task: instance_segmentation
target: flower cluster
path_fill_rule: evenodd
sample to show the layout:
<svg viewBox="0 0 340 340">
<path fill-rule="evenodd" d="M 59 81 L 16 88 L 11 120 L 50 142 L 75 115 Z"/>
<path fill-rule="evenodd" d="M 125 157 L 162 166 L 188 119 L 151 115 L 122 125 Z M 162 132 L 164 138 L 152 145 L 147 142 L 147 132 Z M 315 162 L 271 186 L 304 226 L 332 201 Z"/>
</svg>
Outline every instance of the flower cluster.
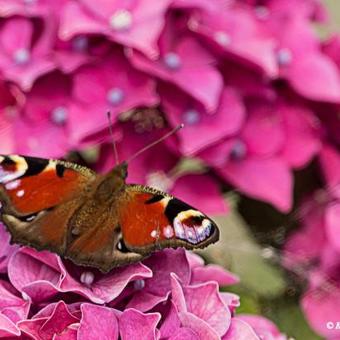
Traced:
<svg viewBox="0 0 340 340">
<path fill-rule="evenodd" d="M 216 0 L 165 0 L 152 2 L 145 0 L 118 1 L 62 0 L 0 0 L 0 152 L 60 158 L 72 151 L 80 151 L 97 145 L 99 149 L 98 170 L 105 171 L 114 164 L 106 112 L 110 109 L 113 119 L 113 132 L 121 159 L 127 159 L 139 149 L 181 123 L 186 125 L 178 134 L 140 156 L 130 164 L 129 181 L 148 184 L 166 189 L 208 213 L 226 212 L 227 206 L 220 192 L 220 183 L 225 182 L 244 194 L 272 205 L 282 212 L 289 212 L 293 204 L 293 171 L 306 167 L 314 158 L 319 161 L 324 171 L 325 183 L 329 204 L 322 210 L 328 222 L 321 228 L 332 246 L 338 227 L 339 208 L 333 208 L 339 179 L 328 179 L 340 171 L 339 159 L 340 121 L 338 112 L 340 101 L 340 39 L 337 35 L 323 42 L 314 29 L 316 23 L 321 24 L 327 20 L 327 14 L 318 0 Z M 108 313 L 124 330 L 124 312 L 79 303 L 70 305 L 60 304 L 40 310 L 34 319 L 45 325 L 57 313 L 64 313 L 69 334 L 77 333 L 72 324 L 88 318 L 88 314 Z M 56 259 L 44 266 L 36 258 L 31 265 L 39 271 L 48 273 L 50 280 L 41 281 L 43 286 L 12 284 L 33 299 L 30 294 L 55 296 L 71 289 L 62 287 L 72 278 Z M 172 300 L 177 312 L 171 322 L 197 323 L 196 318 L 185 314 L 192 311 L 187 298 L 198 287 L 174 274 L 171 279 Z M 183 158 L 197 158 L 205 171 L 194 174 L 178 171 L 178 165 Z M 129 310 L 131 320 L 145 317 L 152 333 L 159 319 L 158 313 L 147 316 Z M 300 231 L 309 234 L 307 224 L 314 223 L 309 216 Z M 27 301 L 22 303 L 21 317 L 28 311 Z M 223 332 L 218 327 L 212 331 L 221 336 Z M 109 302 L 100 295 L 97 302 Z M 26 327 L 37 329 L 35 322 Z M 92 279 L 84 274 L 85 281 Z M 313 257 L 322 257 L 320 252 Z"/>
<path fill-rule="evenodd" d="M 225 286 L 237 283 L 239 278 L 216 265 L 205 265 L 202 259 L 198 256 L 180 249 L 159 252 L 142 262 L 113 270 L 108 274 L 103 275 L 98 271 L 78 267 L 66 261 L 62 262 L 57 255 L 9 245 L 8 236 L 1 225 L 1 256 L 0 271 L 8 274 L 8 279 L 0 279 L 0 337 L 23 338 L 27 336 L 36 340 L 61 339 L 69 340 L 76 339 L 120 339 L 222 339 L 226 340 L 247 339 L 251 340 L 268 339 L 284 340 L 285 338 L 270 321 L 260 316 L 235 314 L 235 310 L 239 305 L 239 297 L 233 293 L 219 292 L 219 285 Z"/>
</svg>

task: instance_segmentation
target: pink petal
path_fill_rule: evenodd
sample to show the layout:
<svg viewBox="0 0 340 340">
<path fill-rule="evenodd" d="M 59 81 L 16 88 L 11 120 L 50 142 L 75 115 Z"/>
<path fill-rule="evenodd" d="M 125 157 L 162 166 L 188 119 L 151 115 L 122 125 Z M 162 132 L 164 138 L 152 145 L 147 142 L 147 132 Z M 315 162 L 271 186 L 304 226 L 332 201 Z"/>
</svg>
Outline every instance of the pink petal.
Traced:
<svg viewBox="0 0 340 340">
<path fill-rule="evenodd" d="M 62 276 L 55 266 L 56 264 L 56 255 L 46 252 L 37 252 L 28 248 L 22 248 L 15 253 L 14 253 L 9 262 L 8 267 L 8 272 L 9 278 L 14 287 L 20 291 L 24 291 L 35 301 L 43 301 L 50 298 L 58 293 L 58 286 Z M 35 256 L 36 256 L 40 259 L 38 260 Z"/>
<path fill-rule="evenodd" d="M 198 32 L 209 39 L 222 51 L 228 55 L 230 53 L 237 57 L 242 61 L 245 60 L 252 64 L 257 66 L 264 70 L 270 77 L 275 77 L 278 72 L 274 53 L 275 41 L 263 30 L 247 7 L 234 7 L 226 9 L 222 16 L 219 10 L 214 13 L 205 12 L 200 22 L 196 24 L 194 21 L 191 25 L 191 29 Z"/>
<path fill-rule="evenodd" d="M 222 337 L 222 340 L 260 340 L 260 339 L 256 334 L 250 325 L 248 324 L 244 321 L 235 317 L 232 320 L 230 327 L 226 334 Z"/>
<path fill-rule="evenodd" d="M 172 336 L 177 331 L 175 330 L 180 331 L 181 323 L 176 309 L 173 303 L 171 301 L 170 304 L 168 311 L 166 313 L 162 313 L 163 318 L 162 319 L 162 323 L 160 327 L 160 330 L 161 338 L 168 338 Z"/>
<path fill-rule="evenodd" d="M 179 43 L 177 47 L 177 53 L 182 60 L 182 65 L 176 70 L 170 70 L 161 59 L 154 61 L 147 59 L 140 53 L 133 53 L 131 57 L 132 62 L 135 67 L 143 71 L 154 75 L 164 80 L 174 84 L 193 97 L 198 101 L 202 103 L 208 112 L 213 112 L 217 108 L 222 90 L 222 79 L 219 73 L 211 64 L 212 56 L 192 38 L 183 38 Z"/>
<path fill-rule="evenodd" d="M 176 250 L 172 249 L 167 249 L 156 253 L 142 262 L 153 272 L 153 277 L 144 281 L 142 290 L 134 295 L 128 305 L 128 307 L 138 308 L 143 311 L 149 310 L 161 301 L 165 301 L 171 289 L 171 274 L 175 273 L 180 280 L 185 283 L 189 283 L 190 277 L 190 269 L 186 254 L 184 249 L 180 248 Z"/>
<path fill-rule="evenodd" d="M 81 306 L 82 316 L 78 333 L 78 338 L 81 339 L 95 340 L 104 338 L 113 340 L 118 338 L 119 329 L 118 328 L 118 321 L 115 313 L 113 309 L 95 305 L 84 303 Z"/>
<path fill-rule="evenodd" d="M 241 191 L 250 196 L 267 202 L 272 204 L 282 212 L 287 212 L 291 209 L 292 203 L 292 187 L 293 183 L 292 175 L 287 165 L 280 158 L 260 159 L 250 158 L 239 161 L 232 161 L 227 164 L 224 169 L 219 170 L 222 176 L 223 176 Z"/>
<path fill-rule="evenodd" d="M 103 303 L 112 301 L 120 295 L 128 284 L 128 283 L 136 280 L 140 280 L 152 277 L 152 271 L 141 263 L 137 263 L 114 269 L 109 273 L 105 275 L 101 275 L 101 277 L 88 286 L 82 283 L 67 272 L 65 277 L 61 283 L 60 289 L 65 292 L 74 292 L 86 297 L 94 303 Z"/>
<path fill-rule="evenodd" d="M 273 322 L 266 318 L 261 316 L 256 315 L 244 314 L 239 314 L 236 318 L 245 322 L 253 328 L 255 332 L 258 336 L 259 337 L 264 340 L 270 340 L 272 339 L 283 340 L 287 339 L 285 335 L 282 334 Z"/>
<path fill-rule="evenodd" d="M 231 315 L 229 309 L 227 309 L 223 301 L 219 295 L 217 283 L 213 282 L 190 286 L 185 286 L 181 287 L 175 275 L 172 275 L 172 299 L 178 311 L 183 326 L 188 326 L 188 324 L 184 323 L 182 317 L 187 321 L 192 320 L 196 325 L 196 318 L 201 319 L 201 323 L 203 321 L 221 337 L 228 330 L 231 320 Z"/>
<path fill-rule="evenodd" d="M 235 284 L 239 282 L 239 278 L 237 276 L 226 270 L 222 267 L 214 264 L 210 264 L 205 266 L 193 268 L 192 271 L 191 284 L 206 283 L 204 282 L 213 281 L 217 282 L 220 286 L 231 285 Z"/>
<path fill-rule="evenodd" d="M 120 335 L 122 340 L 129 339 L 156 339 L 156 327 L 162 316 L 158 313 L 150 313 L 146 314 L 142 313 L 137 310 L 133 309 L 128 309 L 123 312 L 120 318 L 119 322 L 120 328 Z"/>
<path fill-rule="evenodd" d="M 10 337 L 19 336 L 21 333 L 17 326 L 8 318 L 4 315 L 0 313 L 0 337 L 4 338 L 6 337 Z"/>
<path fill-rule="evenodd" d="M 336 67 L 335 63 L 325 56 L 320 53 L 303 53 L 303 60 L 297 55 L 295 60 L 292 64 L 287 72 L 287 76 L 293 88 L 300 94 L 310 99 L 318 101 L 326 101 L 338 103 L 340 102 L 340 79 L 337 67 Z"/>
<path fill-rule="evenodd" d="M 203 321 L 195 315 L 191 313 L 187 312 L 180 312 L 179 315 L 182 325 L 182 326 L 190 329 L 195 333 L 196 333 L 199 339 L 203 339 L 216 340 L 220 339 L 220 337 L 216 331 L 207 323 Z"/>
<path fill-rule="evenodd" d="M 333 246 L 334 248 L 340 252 L 340 240 L 339 236 L 340 230 L 340 201 L 339 203 L 333 204 L 332 204 L 327 208 L 325 217 L 326 219 L 326 233 L 329 241 Z"/>
<path fill-rule="evenodd" d="M 175 184 L 171 191 L 172 195 L 184 201 L 185 202 L 189 202 L 191 205 L 207 214 L 221 214 L 229 212 L 229 208 L 226 201 L 221 194 L 221 192 L 218 183 L 211 177 L 207 175 L 186 175 L 176 180 Z"/>
<path fill-rule="evenodd" d="M 19 49 L 30 49 L 30 47 L 33 31 L 33 25 L 31 20 L 24 18 L 19 17 L 15 17 L 5 21 L 0 34 L 0 40 L 1 46 L 7 54 L 11 57 L 13 56 L 13 53 Z"/>
<path fill-rule="evenodd" d="M 0 272 L 3 273 L 7 272 L 7 268 L 9 260 L 12 254 L 18 249 L 18 245 L 11 245 L 9 241 L 11 237 L 9 233 L 5 230 L 5 226 L 2 224 L 0 224 Z"/>
<path fill-rule="evenodd" d="M 169 340 L 199 340 L 203 338 L 199 337 L 197 333 L 189 328 L 185 327 L 181 327 L 183 328 L 179 328 L 176 332 L 173 332 L 171 336 L 168 337 Z"/>
<path fill-rule="evenodd" d="M 77 323 L 79 320 L 70 313 L 66 305 L 63 301 L 59 301 L 56 305 L 51 315 L 45 322 L 41 327 L 39 331 L 40 336 L 45 339 L 53 338 L 53 334 L 61 334 L 69 325 L 73 323 Z"/>
<path fill-rule="evenodd" d="M 257 155 L 265 155 L 269 156 L 274 154 L 283 147 L 285 140 L 285 133 L 281 115 L 277 110 L 273 110 L 272 106 L 267 103 L 264 105 L 259 104 L 253 107 L 241 134 L 243 140 L 246 144 L 248 152 Z"/>
<path fill-rule="evenodd" d="M 306 108 L 300 107 L 296 105 L 291 107 L 287 105 L 279 108 L 279 112 L 283 115 L 286 136 L 285 142 L 283 145 L 282 156 L 293 168 L 300 168 L 306 165 L 316 154 L 320 149 L 321 146 L 320 141 L 319 122 L 312 112 Z"/>
<path fill-rule="evenodd" d="M 155 82 L 144 74 L 133 69 L 127 62 L 120 52 L 116 52 L 106 61 L 94 66 L 83 67 L 74 75 L 74 97 L 79 101 L 71 107 L 69 124 L 72 142 L 76 144 L 83 139 L 107 127 L 108 123 L 106 113 L 109 108 L 114 118 L 121 113 L 140 106 L 153 106 L 158 103 L 158 97 L 155 92 Z M 120 91 L 120 97 L 116 103 L 112 103 L 108 98 L 112 90 Z M 93 85 L 94 83 L 98 85 L 94 89 Z M 79 125 L 79 121 L 84 122 Z"/>
<path fill-rule="evenodd" d="M 195 153 L 201 149 L 215 143 L 221 139 L 237 133 L 244 121 L 245 117 L 245 109 L 241 100 L 236 91 L 230 87 L 223 90 L 219 106 L 215 113 L 207 113 L 202 106 L 180 91 L 172 88 L 168 86 L 164 86 L 161 90 L 162 104 L 171 124 L 175 127 L 184 122 L 185 128 L 178 132 L 181 150 L 185 155 L 190 155 Z M 203 134 L 205 137 L 201 138 Z"/>
<path fill-rule="evenodd" d="M 330 145 L 326 144 L 322 148 L 319 157 L 320 166 L 326 181 L 327 185 L 331 191 L 340 185 L 340 156 L 338 151 Z"/>
</svg>

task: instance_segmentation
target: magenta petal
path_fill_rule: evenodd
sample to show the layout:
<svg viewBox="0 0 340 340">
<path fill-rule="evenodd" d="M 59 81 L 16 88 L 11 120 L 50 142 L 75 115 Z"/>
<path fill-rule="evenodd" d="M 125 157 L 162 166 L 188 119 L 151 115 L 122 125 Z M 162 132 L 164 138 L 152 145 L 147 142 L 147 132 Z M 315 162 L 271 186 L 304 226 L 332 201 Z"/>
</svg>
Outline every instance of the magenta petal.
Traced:
<svg viewBox="0 0 340 340">
<path fill-rule="evenodd" d="M 88 286 L 77 280 L 68 273 L 66 275 L 61 283 L 60 288 L 65 292 L 74 292 L 86 297 L 95 303 L 107 303 L 118 297 L 122 292 L 129 282 L 142 279 L 149 278 L 152 276 L 152 271 L 141 263 L 138 263 L 114 269 L 109 273 L 103 276 Z"/>
<path fill-rule="evenodd" d="M 61 334 L 69 325 L 73 323 L 77 323 L 79 320 L 70 313 L 66 305 L 62 300 L 56 304 L 54 309 L 51 315 L 41 327 L 39 332 L 42 338 L 47 338 L 45 339 L 53 338 L 53 334 Z"/>
<path fill-rule="evenodd" d="M 200 339 L 218 340 L 220 337 L 216 331 L 207 323 L 199 318 L 195 315 L 191 313 L 187 312 L 180 312 L 179 315 L 182 325 L 182 326 L 190 329 L 196 333 Z"/>
<path fill-rule="evenodd" d="M 175 127 L 184 122 L 185 128 L 178 132 L 178 136 L 180 140 L 181 151 L 186 155 L 191 155 L 208 146 L 219 141 L 223 138 L 236 134 L 243 124 L 245 117 L 245 109 L 240 97 L 234 89 L 230 87 L 223 90 L 219 106 L 215 112 L 209 113 L 198 103 L 180 91 L 164 85 L 161 89 L 162 104 L 168 115 L 170 123 Z M 203 134 L 205 138 L 201 138 Z"/>
<path fill-rule="evenodd" d="M 172 70 L 167 67 L 162 59 L 155 61 L 151 61 L 139 53 L 132 53 L 131 60 L 134 66 L 143 71 L 156 76 L 164 80 L 174 84 L 190 95 L 202 104 L 208 112 L 212 112 L 217 109 L 221 93 L 223 89 L 223 82 L 220 74 L 215 67 L 211 65 L 213 59 L 205 49 L 191 37 L 185 37 L 179 42 L 176 53 L 183 60 L 182 65 L 176 70 Z M 173 51 L 168 51 L 172 53 Z"/>
<path fill-rule="evenodd" d="M 175 332 L 173 332 L 171 336 L 167 338 L 170 340 L 198 340 L 202 339 L 196 332 L 189 328 L 185 327 L 181 327 Z"/>
<path fill-rule="evenodd" d="M 326 231 L 328 238 L 329 241 L 333 246 L 336 250 L 340 252 L 340 237 L 339 239 L 340 231 L 340 201 L 339 203 L 331 204 L 326 210 L 326 217 L 325 215 L 326 223 Z"/>
<path fill-rule="evenodd" d="M 316 53 L 304 53 L 304 57 L 301 59 L 297 55 L 296 60 L 289 68 L 288 75 L 289 80 L 296 91 L 306 97 L 313 100 L 334 102 L 339 103 L 340 101 L 340 77 L 335 63 L 325 56 L 320 53 L 314 52 Z"/>
<path fill-rule="evenodd" d="M 281 333 L 274 323 L 268 319 L 264 317 L 256 315 L 246 314 L 239 314 L 236 318 L 245 322 L 251 326 L 260 339 L 267 340 L 275 339 L 279 340 L 283 340 L 287 339 L 285 335 Z"/>
<path fill-rule="evenodd" d="M 250 325 L 248 324 L 244 321 L 235 317 L 232 320 L 230 327 L 226 334 L 222 337 L 222 340 L 260 340 L 260 339 L 256 334 Z"/>
<path fill-rule="evenodd" d="M 90 340 L 103 339 L 103 337 L 114 340 L 118 338 L 119 331 L 118 326 L 118 321 L 115 312 L 110 308 L 85 303 L 81 305 L 82 317 L 80 322 L 80 326 L 78 332 L 78 339 L 86 339 Z"/>
<path fill-rule="evenodd" d="M 282 212 L 287 212 L 291 209 L 292 203 L 292 188 L 293 182 L 292 175 L 287 165 L 280 158 L 262 159 L 249 158 L 241 161 L 232 161 L 227 164 L 224 169 L 219 170 L 220 174 L 246 194 L 257 199 L 263 200 L 272 204 Z"/>
<path fill-rule="evenodd" d="M 144 314 L 137 310 L 133 309 L 128 309 L 123 312 L 120 318 L 119 322 L 120 330 L 120 335 L 123 340 L 138 339 L 156 339 L 156 327 L 162 316 L 158 313 L 152 313 Z"/>
<path fill-rule="evenodd" d="M 273 110 L 272 106 L 267 103 L 264 105 L 257 105 L 251 109 L 251 113 L 246 122 L 243 130 L 241 134 L 242 135 L 242 139 L 246 144 L 248 152 L 253 154 L 270 156 L 276 153 L 283 147 L 285 140 L 285 136 L 284 127 L 282 123 L 282 118 L 278 110 Z"/>
<path fill-rule="evenodd" d="M 18 249 L 18 245 L 11 245 L 9 242 L 11 237 L 10 235 L 5 229 L 4 225 L 0 223 L 0 272 L 7 272 L 7 268 L 9 260 L 12 254 Z"/>
<path fill-rule="evenodd" d="M 38 318 L 36 319 L 29 319 L 18 322 L 18 326 L 22 333 L 23 333 L 30 336 L 31 338 L 36 339 L 41 339 L 39 332 L 40 329 L 42 325 L 46 322 L 46 318 Z"/>
<path fill-rule="evenodd" d="M 294 168 L 300 168 L 306 165 L 320 149 L 321 145 L 320 140 L 320 134 L 317 127 L 319 127 L 319 123 L 313 112 L 304 107 L 284 105 L 279 110 L 283 117 L 283 122 L 285 129 L 285 142 L 283 145 L 283 149 L 281 153 L 282 157 Z"/>
<path fill-rule="evenodd" d="M 171 290 L 171 280 L 170 273 L 175 273 L 180 280 L 185 284 L 189 283 L 190 277 L 190 269 L 185 250 L 181 248 L 176 250 L 172 249 L 166 249 L 160 252 L 156 253 L 147 259 L 142 262 L 153 271 L 153 275 L 151 279 L 146 280 L 144 289 L 148 291 L 156 294 L 161 296 L 165 294 Z"/>
<path fill-rule="evenodd" d="M 189 326 L 183 323 L 182 317 L 189 322 L 190 319 L 193 319 L 196 325 L 196 318 L 201 319 L 201 323 L 205 323 L 221 337 L 228 330 L 231 320 L 231 315 L 229 310 L 224 303 L 221 297 L 219 296 L 217 283 L 212 282 L 196 285 L 182 287 L 175 275 L 172 275 L 172 300 L 178 311 L 183 326 Z"/>
<path fill-rule="evenodd" d="M 231 285 L 235 284 L 239 282 L 239 278 L 234 274 L 226 270 L 222 267 L 214 264 L 210 264 L 205 266 L 193 268 L 192 271 L 191 284 L 195 284 L 202 283 L 210 281 L 216 281 L 220 286 Z"/>
<path fill-rule="evenodd" d="M 11 282 L 19 291 L 23 291 L 35 301 L 43 301 L 57 294 L 58 292 L 58 286 L 61 279 L 61 274 L 55 266 L 56 255 L 46 252 L 37 252 L 28 248 L 22 248 L 13 254 L 8 265 L 8 274 Z M 38 253 L 39 260 L 35 258 Z"/>
<path fill-rule="evenodd" d="M 220 214 L 227 213 L 229 209 L 226 201 L 221 194 L 221 192 L 218 184 L 211 176 L 205 175 L 193 175 L 186 175 L 177 179 L 171 191 L 171 194 L 185 202 L 190 202 L 190 206 L 191 205 L 207 214 Z M 198 188 L 195 190 L 190 190 L 190 188 Z"/>
<path fill-rule="evenodd" d="M 180 248 L 176 250 L 172 249 L 167 249 L 156 253 L 142 262 L 151 269 L 153 276 L 143 282 L 143 288 L 133 296 L 131 300 L 128 304 L 128 308 L 138 308 L 139 310 L 146 311 L 150 309 L 160 302 L 166 300 L 171 289 L 171 273 L 175 273 L 180 280 L 186 284 L 189 283 L 190 277 L 190 267 L 187 259 L 185 250 Z"/>
<path fill-rule="evenodd" d="M 212 282 L 193 286 L 184 286 L 183 289 L 188 311 L 192 313 L 209 324 L 221 337 L 226 332 L 229 327 L 231 320 L 231 316 L 230 312 L 226 307 L 218 293 L 218 287 L 216 283 Z"/>
<path fill-rule="evenodd" d="M 340 156 L 338 151 L 330 145 L 325 145 L 323 146 L 319 155 L 319 160 L 321 168 L 327 184 L 331 192 L 340 184 Z"/>
<path fill-rule="evenodd" d="M 163 321 L 160 327 L 160 333 L 162 338 L 166 338 L 170 337 L 174 334 L 175 330 L 179 329 L 181 325 L 180 319 L 179 319 L 177 311 L 173 303 L 171 301 L 170 303 L 170 307 L 167 312 L 167 314 L 163 314 Z"/>
<path fill-rule="evenodd" d="M 4 315 L 0 313 L 0 336 L 1 338 L 10 337 L 19 336 L 21 333 L 17 326 L 7 317 Z"/>
<path fill-rule="evenodd" d="M 55 334 L 53 338 L 53 340 L 77 340 L 78 338 L 78 328 L 75 324 L 69 326 L 60 334 Z"/>
</svg>

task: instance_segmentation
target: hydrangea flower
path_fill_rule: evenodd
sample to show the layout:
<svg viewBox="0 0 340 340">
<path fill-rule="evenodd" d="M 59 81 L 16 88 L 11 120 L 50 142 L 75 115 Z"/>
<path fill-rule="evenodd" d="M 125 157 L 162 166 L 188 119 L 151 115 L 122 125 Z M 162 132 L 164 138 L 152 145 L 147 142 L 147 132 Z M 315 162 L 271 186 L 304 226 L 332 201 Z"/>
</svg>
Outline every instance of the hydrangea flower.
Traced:
<svg viewBox="0 0 340 340">
<path fill-rule="evenodd" d="M 36 78 L 52 70 L 56 67 L 55 63 L 51 55 L 51 47 L 54 42 L 54 21 L 48 22 L 46 21 L 40 22 L 41 25 L 45 26 L 42 31 L 38 23 L 32 19 L 20 17 L 9 17 L 2 25 L 0 31 L 0 69 L 6 78 L 17 83 L 25 90 L 29 90 L 32 86 Z"/>
<path fill-rule="evenodd" d="M 272 334 L 284 336 L 270 322 L 255 316 L 234 316 L 235 309 L 239 304 L 238 297 L 232 294 L 219 292 L 219 285 L 225 286 L 237 283 L 239 278 L 217 265 L 205 265 L 200 257 L 182 249 L 168 249 L 154 254 L 142 262 L 114 269 L 109 274 L 103 274 L 94 269 L 77 266 L 67 261 L 63 261 L 56 255 L 46 251 L 40 252 L 25 247 L 15 248 L 4 255 L 9 259 L 6 266 L 9 279 L 0 281 L 0 290 L 1 298 L 0 309 L 1 313 L 0 334 L 14 338 L 25 335 L 35 339 L 71 339 L 104 336 L 111 339 L 130 339 L 148 336 L 149 339 L 168 338 L 177 339 L 189 336 L 190 339 L 238 339 L 235 334 L 242 336 L 252 333 L 252 339 L 257 339 L 264 334 L 266 340 Z M 7 245 L 4 249 L 11 249 Z"/>
</svg>

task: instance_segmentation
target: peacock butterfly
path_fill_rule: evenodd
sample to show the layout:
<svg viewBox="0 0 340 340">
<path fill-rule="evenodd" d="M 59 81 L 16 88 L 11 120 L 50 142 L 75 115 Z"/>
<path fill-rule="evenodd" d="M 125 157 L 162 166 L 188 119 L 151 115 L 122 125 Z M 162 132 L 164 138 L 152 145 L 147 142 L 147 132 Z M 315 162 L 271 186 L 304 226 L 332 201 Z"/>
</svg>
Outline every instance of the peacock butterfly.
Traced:
<svg viewBox="0 0 340 340">
<path fill-rule="evenodd" d="M 49 250 L 79 265 L 96 267 L 103 272 L 107 272 L 113 268 L 142 260 L 153 252 L 165 248 L 184 247 L 188 249 L 202 248 L 217 241 L 219 237 L 219 231 L 215 223 L 203 213 L 167 193 L 145 186 L 134 184 L 126 184 L 127 170 L 127 162 L 120 163 L 105 175 L 97 174 L 88 168 L 69 162 L 14 155 L 1 155 L 0 160 L 0 185 L 1 219 L 10 233 L 12 242 L 30 246 L 38 250 Z"/>
</svg>

